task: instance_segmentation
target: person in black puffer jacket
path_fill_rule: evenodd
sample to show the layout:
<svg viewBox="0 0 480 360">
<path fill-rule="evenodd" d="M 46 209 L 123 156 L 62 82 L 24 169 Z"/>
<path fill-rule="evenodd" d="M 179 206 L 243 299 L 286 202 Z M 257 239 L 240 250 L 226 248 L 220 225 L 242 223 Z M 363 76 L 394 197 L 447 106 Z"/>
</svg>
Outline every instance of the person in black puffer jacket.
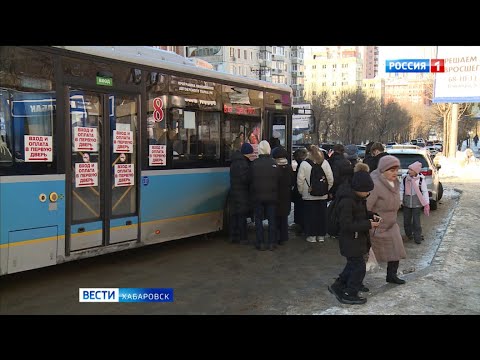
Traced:
<svg viewBox="0 0 480 360">
<path fill-rule="evenodd" d="M 351 176 L 349 177 L 343 174 L 348 174 L 351 169 L 353 175 L 353 166 L 349 160 L 348 161 L 344 154 L 345 149 L 342 144 L 335 144 L 333 148 L 333 153 L 329 159 L 328 157 L 328 161 L 331 167 L 333 173 L 334 181 L 333 185 L 330 190 L 329 199 L 334 199 L 336 192 L 340 185 L 346 181 L 351 179 Z"/>
<path fill-rule="evenodd" d="M 239 243 L 248 244 L 247 231 L 247 218 L 251 210 L 251 205 L 250 186 L 251 182 L 250 165 L 250 157 L 253 152 L 253 147 L 248 143 L 244 143 L 241 147 L 240 151 L 234 151 L 231 156 L 230 177 L 229 207 L 230 213 L 230 226 L 229 233 L 231 243 Z"/>
<path fill-rule="evenodd" d="M 258 146 L 258 151 L 259 157 L 253 161 L 251 166 L 252 184 L 255 213 L 256 241 L 256 248 L 259 250 L 274 250 L 276 241 L 276 227 L 275 223 L 276 217 L 276 209 L 278 205 L 279 193 L 280 172 L 274 159 L 270 157 L 271 149 L 268 141 L 262 140 Z M 268 241 L 264 244 L 263 218 L 265 217 L 268 221 Z"/>
<path fill-rule="evenodd" d="M 363 162 L 369 166 L 370 172 L 370 173 L 377 169 L 379 161 L 383 156 L 387 156 L 388 154 L 385 150 L 383 144 L 379 142 L 376 142 L 372 144 L 370 151 L 371 156 L 367 158 L 366 156 Z"/>
<path fill-rule="evenodd" d="M 329 291 L 335 295 L 338 301 L 345 304 L 363 304 L 367 302 L 366 298 L 359 297 L 358 293 L 362 288 L 362 282 L 366 273 L 366 266 L 364 255 L 369 252 L 370 244 L 370 237 L 369 230 L 378 226 L 379 222 L 373 221 L 381 219 L 371 212 L 367 211 L 366 200 L 370 192 L 375 187 L 368 171 L 368 166 L 362 163 L 358 163 L 354 169 L 354 173 L 351 184 L 346 183 L 339 187 L 336 194 L 338 203 L 336 208 L 340 224 L 339 245 L 341 255 L 348 259 L 344 269 L 334 283 L 328 287 Z"/>
<path fill-rule="evenodd" d="M 291 195 L 293 183 L 293 170 L 287 159 L 288 155 L 287 150 L 281 145 L 272 150 L 272 156 L 275 160 L 280 171 L 279 192 L 279 200 L 276 212 L 276 221 L 277 235 L 276 240 L 279 245 L 285 244 L 288 239 L 288 219 L 291 209 Z"/>
</svg>

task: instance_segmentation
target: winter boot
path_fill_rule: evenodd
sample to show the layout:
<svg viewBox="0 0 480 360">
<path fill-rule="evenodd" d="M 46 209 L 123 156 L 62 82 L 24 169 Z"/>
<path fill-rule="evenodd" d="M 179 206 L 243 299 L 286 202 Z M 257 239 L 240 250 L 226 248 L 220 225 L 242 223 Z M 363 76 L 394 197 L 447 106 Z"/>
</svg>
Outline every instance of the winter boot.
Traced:
<svg viewBox="0 0 480 360">
<path fill-rule="evenodd" d="M 333 284 L 328 286 L 328 288 L 329 292 L 333 294 L 336 297 L 338 301 L 342 302 L 341 299 L 342 294 L 345 287 L 345 283 L 339 278 L 337 278 Z"/>
<path fill-rule="evenodd" d="M 358 292 L 352 290 L 347 288 L 342 292 L 341 297 L 339 300 L 342 303 L 351 305 L 360 304 L 365 304 L 367 301 L 367 299 L 362 297 L 358 296 Z"/>
<path fill-rule="evenodd" d="M 397 273 L 398 268 L 399 264 L 399 261 L 389 261 L 387 265 L 387 273 L 386 282 L 398 284 L 405 284 L 405 280 L 398 278 Z"/>
</svg>

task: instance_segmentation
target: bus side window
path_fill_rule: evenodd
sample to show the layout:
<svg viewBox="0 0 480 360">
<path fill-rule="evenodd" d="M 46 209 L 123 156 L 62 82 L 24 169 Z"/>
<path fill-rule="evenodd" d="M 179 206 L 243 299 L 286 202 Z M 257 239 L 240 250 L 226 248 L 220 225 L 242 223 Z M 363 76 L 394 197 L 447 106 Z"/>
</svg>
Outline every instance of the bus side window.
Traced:
<svg viewBox="0 0 480 360">
<path fill-rule="evenodd" d="M 0 91 L 0 166 L 12 166 L 11 138 L 11 129 L 10 110 L 8 97 L 8 93 L 5 91 Z"/>
</svg>

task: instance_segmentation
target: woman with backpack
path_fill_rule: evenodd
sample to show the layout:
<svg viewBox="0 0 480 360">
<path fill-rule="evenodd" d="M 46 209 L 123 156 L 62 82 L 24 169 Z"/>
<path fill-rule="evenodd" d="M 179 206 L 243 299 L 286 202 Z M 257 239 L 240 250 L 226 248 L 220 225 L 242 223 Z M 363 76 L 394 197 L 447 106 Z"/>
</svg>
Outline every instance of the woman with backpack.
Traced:
<svg viewBox="0 0 480 360">
<path fill-rule="evenodd" d="M 298 191 L 302 196 L 304 207 L 304 232 L 307 237 L 306 240 L 309 242 L 324 242 L 327 228 L 327 207 L 328 193 L 333 184 L 334 179 L 332 170 L 328 161 L 325 161 L 323 153 L 316 145 L 311 145 L 308 150 L 307 159 L 300 164 L 297 176 L 297 183 Z M 319 193 L 311 191 L 317 187 L 319 183 L 324 191 Z M 319 174 L 318 177 L 311 177 L 312 173 Z"/>
</svg>

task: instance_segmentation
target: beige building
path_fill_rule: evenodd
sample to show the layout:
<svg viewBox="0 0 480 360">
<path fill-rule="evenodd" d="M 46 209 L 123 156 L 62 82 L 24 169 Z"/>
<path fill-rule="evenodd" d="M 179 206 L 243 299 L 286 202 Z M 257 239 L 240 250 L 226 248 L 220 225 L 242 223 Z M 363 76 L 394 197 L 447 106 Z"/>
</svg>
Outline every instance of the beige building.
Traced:
<svg viewBox="0 0 480 360">
<path fill-rule="evenodd" d="M 395 101 L 399 103 L 422 104 L 431 105 L 430 94 L 433 82 L 433 76 L 428 73 L 389 73 L 382 76 L 379 70 L 380 47 L 376 46 L 367 46 L 363 47 L 353 46 L 338 46 L 336 47 L 320 47 L 308 54 L 305 60 L 305 100 L 310 103 L 313 97 L 320 95 L 324 90 L 328 93 L 333 101 L 344 91 L 354 91 L 361 88 L 369 97 L 379 98 L 385 101 Z M 420 47 L 423 58 L 429 58 L 434 56 L 434 47 Z"/>
<path fill-rule="evenodd" d="M 374 79 L 379 73 L 379 46 L 364 46 L 362 55 L 363 59 L 363 79 Z"/>
<path fill-rule="evenodd" d="M 326 47 L 320 51 L 314 51 L 305 60 L 305 101 L 311 102 L 312 98 L 320 94 L 325 90 L 330 96 L 332 101 L 341 95 L 342 91 L 354 91 L 362 89 L 363 73 L 363 60 L 360 47 L 354 46 L 338 46 L 336 47 Z"/>
<path fill-rule="evenodd" d="M 368 97 L 370 97 L 378 99 L 385 99 L 385 81 L 383 78 L 377 77 L 375 78 L 368 78 L 363 80 L 362 83 L 362 89 Z"/>
<path fill-rule="evenodd" d="M 254 78 L 275 83 L 282 83 L 292 87 L 294 96 L 294 103 L 303 103 L 304 70 L 303 55 L 304 57 L 303 47 L 297 46 L 186 46 L 186 56 L 190 58 L 200 58 L 211 64 L 215 70 L 219 71 L 247 77 Z"/>
<path fill-rule="evenodd" d="M 431 99 L 431 90 L 433 86 L 433 76 L 430 74 L 425 74 L 429 76 L 410 77 L 390 78 L 385 81 L 385 102 L 395 101 L 401 104 L 422 104 L 428 106 L 432 104 Z"/>
</svg>

